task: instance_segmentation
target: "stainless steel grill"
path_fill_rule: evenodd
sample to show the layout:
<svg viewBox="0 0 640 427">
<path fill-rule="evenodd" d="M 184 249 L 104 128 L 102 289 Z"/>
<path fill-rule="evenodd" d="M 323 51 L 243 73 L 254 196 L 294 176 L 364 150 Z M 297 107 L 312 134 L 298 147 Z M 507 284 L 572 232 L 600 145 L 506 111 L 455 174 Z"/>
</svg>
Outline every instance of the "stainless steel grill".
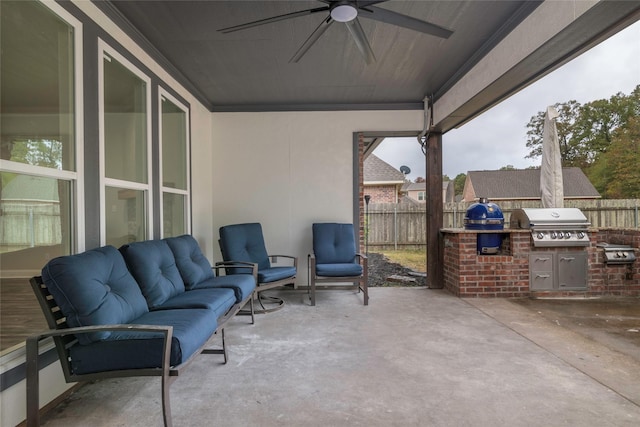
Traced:
<svg viewBox="0 0 640 427">
<path fill-rule="evenodd" d="M 557 247 L 588 246 L 590 241 L 587 230 L 590 224 L 582 212 L 576 208 L 525 208 L 516 210 L 511 214 L 510 223 L 510 228 L 530 229 L 534 246 L 539 247 Z"/>
<path fill-rule="evenodd" d="M 611 265 L 614 264 L 618 265 L 621 264 L 633 264 L 636 258 L 635 255 L 634 250 L 631 246 L 625 245 L 616 245 L 605 243 L 601 243 L 596 245 L 604 250 L 604 258 L 605 264 Z"/>
</svg>

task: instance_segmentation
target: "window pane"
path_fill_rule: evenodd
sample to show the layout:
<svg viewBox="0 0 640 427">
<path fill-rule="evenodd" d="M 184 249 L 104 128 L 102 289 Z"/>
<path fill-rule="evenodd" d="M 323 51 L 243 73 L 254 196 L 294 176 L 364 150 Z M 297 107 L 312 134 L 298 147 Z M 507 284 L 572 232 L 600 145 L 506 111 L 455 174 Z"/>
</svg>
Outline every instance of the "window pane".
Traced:
<svg viewBox="0 0 640 427">
<path fill-rule="evenodd" d="M 3 276 L 0 280 L 0 353 L 5 354 L 24 344 L 26 336 L 48 328 L 26 277 L 39 274 L 43 266 L 51 259 L 58 256 L 67 255 L 72 252 L 72 183 L 67 181 L 21 174 L 2 172 L 0 176 L 0 264 Z"/>
<path fill-rule="evenodd" d="M 74 85 L 73 64 L 74 58 L 73 29 L 38 2 L 2 2 L 0 4 L 0 36 L 2 56 L 0 63 L 0 157 L 5 160 L 66 170 L 75 170 L 74 99 Z"/>
<path fill-rule="evenodd" d="M 146 83 L 124 66 L 115 60 L 104 58 L 104 120 L 105 156 L 105 173 L 106 177 L 142 183 L 147 183 L 147 128 Z"/>
<path fill-rule="evenodd" d="M 185 190 L 187 189 L 187 142 L 186 137 L 187 133 L 186 112 L 168 100 L 163 99 L 162 104 L 162 156 L 163 186 Z"/>
<path fill-rule="evenodd" d="M 146 239 L 146 214 L 145 191 L 110 187 L 106 187 L 105 191 L 106 211 L 105 217 L 106 223 L 106 244 L 118 247 L 124 244 L 138 241 L 142 241 Z"/>
<path fill-rule="evenodd" d="M 0 188 L 0 251 L 2 267 L 14 270 L 40 270 L 51 257 L 71 253 L 71 209 L 71 184 L 67 181 L 21 174 L 2 172 Z"/>
<path fill-rule="evenodd" d="M 186 223 L 186 197 L 183 195 L 168 193 L 163 193 L 163 237 L 173 237 L 182 235 L 187 233 Z"/>
</svg>

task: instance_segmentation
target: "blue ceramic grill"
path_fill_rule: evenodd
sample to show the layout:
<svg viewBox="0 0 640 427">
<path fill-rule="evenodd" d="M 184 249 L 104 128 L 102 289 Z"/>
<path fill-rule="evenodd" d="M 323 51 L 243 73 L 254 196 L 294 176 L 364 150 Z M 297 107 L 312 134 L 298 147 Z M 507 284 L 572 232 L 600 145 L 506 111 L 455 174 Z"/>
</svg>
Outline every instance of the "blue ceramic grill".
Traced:
<svg viewBox="0 0 640 427">
<path fill-rule="evenodd" d="M 485 231 L 490 230 L 504 230 L 504 217 L 502 212 L 498 205 L 490 202 L 485 198 L 480 198 L 478 203 L 474 203 L 467 209 L 464 221 L 465 229 Z M 477 238 L 477 251 L 481 254 L 495 254 L 499 252 L 502 240 L 502 235 L 498 233 L 478 233 Z"/>
</svg>

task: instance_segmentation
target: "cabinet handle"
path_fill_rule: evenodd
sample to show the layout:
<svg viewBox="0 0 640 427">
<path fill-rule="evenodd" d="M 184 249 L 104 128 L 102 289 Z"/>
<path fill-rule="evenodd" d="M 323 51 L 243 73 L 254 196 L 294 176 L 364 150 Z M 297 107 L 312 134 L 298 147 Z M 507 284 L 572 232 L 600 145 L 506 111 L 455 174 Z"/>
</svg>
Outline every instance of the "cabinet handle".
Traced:
<svg viewBox="0 0 640 427">
<path fill-rule="evenodd" d="M 546 275 L 538 274 L 537 273 L 536 278 L 541 278 L 546 279 L 550 277 L 550 275 Z"/>
<path fill-rule="evenodd" d="M 541 261 L 546 262 L 550 259 L 548 258 L 536 258 L 536 261 Z"/>
<path fill-rule="evenodd" d="M 575 259 L 575 257 L 561 257 L 561 261 L 574 261 Z"/>
</svg>

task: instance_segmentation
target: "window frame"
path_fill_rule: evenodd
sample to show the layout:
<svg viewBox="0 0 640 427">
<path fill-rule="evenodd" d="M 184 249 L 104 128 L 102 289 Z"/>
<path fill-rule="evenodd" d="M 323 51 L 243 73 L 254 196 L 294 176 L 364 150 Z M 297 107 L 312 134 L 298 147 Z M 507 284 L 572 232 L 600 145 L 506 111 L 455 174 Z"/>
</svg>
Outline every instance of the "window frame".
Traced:
<svg viewBox="0 0 640 427">
<path fill-rule="evenodd" d="M 73 28 L 73 91 L 74 108 L 73 113 L 75 138 L 74 145 L 74 170 L 55 169 L 0 159 L 0 171 L 49 178 L 59 180 L 69 181 L 71 190 L 70 223 L 73 236 L 70 242 L 71 246 L 71 253 L 83 252 L 85 248 L 84 183 L 84 115 L 83 100 L 84 96 L 83 67 L 83 23 L 55 2 L 43 0 L 39 0 L 40 4 L 46 8 L 55 16 Z"/>
<path fill-rule="evenodd" d="M 84 148 L 85 144 L 84 85 L 84 65 L 83 44 L 84 30 L 83 23 L 60 5 L 54 1 L 48 0 L 37 0 L 46 9 L 73 29 L 73 81 L 73 99 L 74 105 L 73 114 L 75 138 L 74 143 L 75 154 L 74 163 L 74 170 L 55 169 L 0 159 L 0 171 L 68 181 L 70 186 L 70 197 L 71 205 L 69 210 L 71 217 L 69 221 L 71 235 L 71 254 L 85 252 L 85 187 Z M 2 377 L 5 381 L 5 374 L 23 362 L 25 354 L 25 342 L 1 351 L 0 365 L 3 369 Z M 49 339 L 41 344 L 40 355 L 54 348 L 53 340 Z M 4 392 L 4 388 L 0 392 Z"/>
<path fill-rule="evenodd" d="M 133 190 L 140 190 L 144 192 L 145 217 L 146 221 L 145 228 L 145 239 L 150 239 L 153 235 L 153 173 L 152 150 L 153 143 L 152 126 L 152 82 L 151 77 L 147 75 L 101 38 L 98 38 L 98 100 L 99 156 L 100 220 L 100 242 L 102 246 L 106 245 L 106 218 L 107 214 L 106 199 L 106 187 L 110 187 Z M 117 61 L 137 77 L 146 83 L 145 97 L 146 109 L 145 128 L 146 126 L 147 183 L 142 183 L 106 177 L 105 135 L 104 82 L 104 58 Z"/>
<path fill-rule="evenodd" d="M 179 101 L 160 85 L 158 92 L 158 133 L 159 155 L 158 165 L 159 171 L 160 202 L 159 205 L 160 237 L 164 239 L 164 197 L 165 193 L 180 195 L 185 196 L 185 232 L 191 235 L 191 157 L 190 120 L 190 108 L 186 105 Z M 162 130 L 163 122 L 162 106 L 163 98 L 171 102 L 185 113 L 186 120 L 185 127 L 185 155 L 186 163 L 185 167 L 186 171 L 186 190 L 164 186 L 163 165 L 163 134 Z"/>
</svg>

